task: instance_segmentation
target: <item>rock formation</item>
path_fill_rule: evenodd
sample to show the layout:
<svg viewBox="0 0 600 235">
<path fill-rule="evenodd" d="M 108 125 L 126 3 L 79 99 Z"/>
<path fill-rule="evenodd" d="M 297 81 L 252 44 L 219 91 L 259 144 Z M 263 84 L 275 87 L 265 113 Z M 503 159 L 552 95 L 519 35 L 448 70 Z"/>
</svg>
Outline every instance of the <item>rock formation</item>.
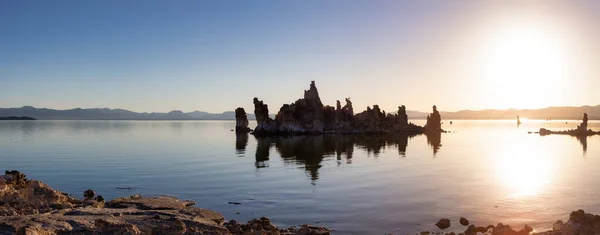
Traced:
<svg viewBox="0 0 600 235">
<path fill-rule="evenodd" d="M 236 133 L 246 133 L 250 131 L 252 130 L 248 127 L 249 121 L 248 123 L 247 115 L 244 109 L 240 107 L 235 110 L 236 124 Z"/>
<path fill-rule="evenodd" d="M 255 97 L 253 101 L 255 107 L 254 111 L 257 123 L 257 127 L 254 129 L 254 133 L 257 134 L 263 134 L 276 133 L 277 131 L 277 123 L 272 119 L 269 116 L 268 106 L 261 101 L 257 98 Z"/>
<path fill-rule="evenodd" d="M 408 117 L 406 111 L 406 107 L 403 105 L 398 107 L 398 123 L 402 125 L 408 125 Z"/>
<path fill-rule="evenodd" d="M 581 124 L 577 127 L 577 131 L 583 133 L 588 131 L 587 127 L 588 121 L 588 117 L 587 113 L 584 113 L 583 120 Z"/>
<path fill-rule="evenodd" d="M 575 129 L 560 131 L 554 131 L 543 128 L 540 128 L 539 132 L 535 132 L 543 136 L 544 135 L 556 134 L 561 135 L 567 135 L 579 137 L 584 137 L 594 135 L 600 135 L 600 131 L 594 131 L 590 129 L 586 129 L 588 128 L 588 117 L 587 113 L 584 113 L 583 119 L 581 124 Z"/>
<path fill-rule="evenodd" d="M 271 223 L 270 219 L 264 217 L 244 223 L 239 223 L 234 220 L 227 222 L 219 212 L 193 207 L 195 201 L 184 201 L 176 198 L 163 196 L 155 197 L 144 197 L 140 195 L 135 195 L 125 198 L 118 198 L 106 203 L 97 201 L 98 197 L 92 202 L 85 202 L 92 197 L 93 190 L 87 190 L 84 194 L 88 199 L 80 200 L 53 189 L 38 180 L 27 180 L 23 174 L 14 171 L 0 177 L 0 234 L 6 235 L 27 234 L 35 235 L 46 234 L 129 234 L 133 235 L 144 234 L 171 234 L 175 235 L 194 234 L 261 234 L 268 235 L 317 234 L 330 234 L 329 230 L 322 227 L 307 225 L 297 228 L 279 229 Z"/>
<path fill-rule="evenodd" d="M 324 129 L 324 108 L 319 96 L 319 94 L 314 82 L 313 80 L 310 85 L 310 89 L 304 91 L 304 98 L 300 99 L 293 103 L 288 105 L 288 104 L 283 105 L 277 114 L 276 117 L 277 124 L 279 125 L 278 132 L 287 133 L 321 133 Z"/>
<path fill-rule="evenodd" d="M 427 132 L 443 132 L 442 128 L 441 127 L 441 117 L 435 105 L 431 108 L 433 108 L 433 112 L 429 115 L 427 117 L 427 121 L 425 127 L 424 125 L 424 130 Z"/>
<path fill-rule="evenodd" d="M 267 105 L 255 98 L 254 99 L 257 126 L 252 134 L 259 135 L 315 134 L 325 134 L 329 133 L 338 134 L 368 133 L 379 134 L 386 133 L 407 132 L 422 133 L 424 128 L 408 122 L 405 106 L 400 106 L 397 114 L 387 114 L 375 104 L 372 109 L 368 106 L 366 111 L 354 115 L 352 103 L 349 98 L 344 99 L 346 103 L 342 108 L 341 101 L 336 101 L 335 107 L 329 106 L 322 103 L 314 81 L 312 81 L 308 90 L 304 90 L 304 97 L 291 104 L 284 104 L 277 113 L 275 120 L 271 120 L 268 116 L 268 110 Z M 441 119 L 435 107 L 431 118 L 429 131 L 433 132 L 442 131 L 439 122 Z M 434 125 L 435 120 L 438 120 L 438 126 Z"/>
</svg>

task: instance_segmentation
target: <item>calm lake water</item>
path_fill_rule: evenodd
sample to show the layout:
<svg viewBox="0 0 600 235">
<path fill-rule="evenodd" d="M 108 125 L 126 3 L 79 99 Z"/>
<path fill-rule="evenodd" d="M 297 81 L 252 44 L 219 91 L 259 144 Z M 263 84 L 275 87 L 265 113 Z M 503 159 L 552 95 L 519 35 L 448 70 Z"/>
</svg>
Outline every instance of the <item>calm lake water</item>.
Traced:
<svg viewBox="0 0 600 235">
<path fill-rule="evenodd" d="M 433 224 L 441 218 L 450 218 L 453 225 L 449 231 L 464 231 L 457 221 L 462 215 L 478 225 L 502 223 L 518 226 L 528 224 L 537 229 L 548 229 L 556 219 L 566 220 L 571 211 L 579 209 L 600 214 L 600 136 L 580 139 L 568 136 L 542 136 L 526 133 L 544 127 L 557 130 L 575 127 L 579 121 L 529 121 L 517 127 L 515 121 L 454 121 L 453 125 L 444 124 L 443 128 L 450 131 L 439 136 L 395 136 L 391 137 L 345 136 L 321 136 L 258 139 L 253 136 L 237 136 L 232 131 L 236 123 L 232 121 L 0 121 L 0 165 L 2 170 L 17 169 L 56 188 L 80 197 L 85 189 L 91 188 L 108 199 L 139 193 L 146 195 L 169 195 L 198 201 L 198 206 L 219 211 L 228 219 L 246 221 L 255 217 L 268 216 L 280 227 L 308 223 L 331 227 L 335 234 L 363 234 L 412 233 L 426 230 L 439 231 Z M 590 128 L 600 130 L 600 122 L 590 121 Z M 117 187 L 132 187 L 134 190 L 118 190 Z M 233 206 L 229 201 L 243 203 Z"/>
</svg>

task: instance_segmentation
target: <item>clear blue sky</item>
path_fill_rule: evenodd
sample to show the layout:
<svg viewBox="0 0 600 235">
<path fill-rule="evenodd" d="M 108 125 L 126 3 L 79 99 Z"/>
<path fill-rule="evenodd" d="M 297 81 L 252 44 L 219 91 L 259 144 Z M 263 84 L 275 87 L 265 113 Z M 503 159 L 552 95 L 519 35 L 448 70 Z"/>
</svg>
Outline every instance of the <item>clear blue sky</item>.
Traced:
<svg viewBox="0 0 600 235">
<path fill-rule="evenodd" d="M 591 89 L 599 87 L 600 47 L 600 1 L 582 1 L 577 4 L 557 1 L 500 2 L 474 1 L 221 1 L 20 1 L 0 0 L 0 107 L 19 107 L 25 105 L 62 109 L 99 107 L 122 108 L 138 111 L 202 110 L 213 112 L 229 111 L 241 106 L 252 112 L 252 98 L 257 96 L 268 104 L 274 114 L 283 103 L 290 103 L 301 97 L 311 80 L 316 80 L 323 102 L 334 106 L 336 100 L 351 97 L 357 111 L 377 103 L 390 112 L 402 103 L 412 110 L 428 111 L 433 103 L 446 110 L 518 107 L 518 101 L 533 95 L 539 99 L 525 104 L 532 108 L 554 105 L 579 105 L 599 103 L 600 93 Z M 513 57 L 529 58 L 548 57 L 547 50 L 568 59 L 544 61 L 528 67 L 537 69 L 556 64 L 570 64 L 560 71 L 549 70 L 518 88 L 512 86 L 519 76 L 541 74 L 536 71 L 525 71 L 521 74 L 507 74 L 508 79 L 486 76 L 501 70 L 514 70 Z M 517 38 L 517 44 L 528 47 L 529 37 L 517 30 L 523 28 L 536 33 L 536 40 L 556 42 L 524 56 L 511 54 L 498 56 L 491 49 Z M 545 90 L 560 95 L 551 97 L 530 91 Z M 545 80 L 548 74 L 560 76 Z"/>
</svg>

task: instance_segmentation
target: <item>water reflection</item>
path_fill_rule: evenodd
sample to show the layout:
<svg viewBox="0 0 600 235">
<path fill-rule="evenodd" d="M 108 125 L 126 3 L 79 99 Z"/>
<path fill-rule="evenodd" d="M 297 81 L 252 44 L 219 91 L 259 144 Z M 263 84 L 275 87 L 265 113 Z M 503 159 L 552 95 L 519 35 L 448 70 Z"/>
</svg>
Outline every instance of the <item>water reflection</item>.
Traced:
<svg viewBox="0 0 600 235">
<path fill-rule="evenodd" d="M 584 154 L 587 152 L 587 136 L 575 136 L 578 140 L 582 146 Z"/>
<path fill-rule="evenodd" d="M 339 166 L 341 163 L 351 164 L 355 148 L 365 150 L 368 156 L 374 156 L 376 159 L 382 151 L 387 148 L 396 148 L 399 156 L 405 157 L 409 138 L 416 136 L 413 134 L 396 134 L 394 135 L 377 135 L 373 136 L 361 135 L 331 135 L 303 136 L 255 137 L 257 141 L 256 158 L 255 164 L 257 168 L 269 167 L 270 148 L 274 146 L 279 155 L 281 156 L 285 163 L 298 165 L 306 171 L 310 178 L 314 181 L 319 178 L 319 169 L 324 158 L 335 156 Z M 426 135 L 428 143 L 436 154 L 441 146 L 441 133 Z M 236 150 L 239 152 L 244 150 L 247 144 L 247 134 L 245 137 L 238 135 L 236 139 Z"/>
<path fill-rule="evenodd" d="M 261 168 L 268 167 L 269 156 L 270 148 L 273 142 L 273 137 L 269 137 L 265 138 L 257 138 L 257 147 L 255 157 L 255 164 L 256 168 Z"/>
<path fill-rule="evenodd" d="M 237 133 L 236 136 L 236 153 L 239 154 L 244 154 L 248 143 L 248 133 Z"/>
<path fill-rule="evenodd" d="M 431 133 L 425 134 L 427 139 L 428 144 L 432 147 L 434 156 L 438 152 L 440 147 L 441 147 L 441 133 L 437 132 L 439 133 Z"/>
</svg>

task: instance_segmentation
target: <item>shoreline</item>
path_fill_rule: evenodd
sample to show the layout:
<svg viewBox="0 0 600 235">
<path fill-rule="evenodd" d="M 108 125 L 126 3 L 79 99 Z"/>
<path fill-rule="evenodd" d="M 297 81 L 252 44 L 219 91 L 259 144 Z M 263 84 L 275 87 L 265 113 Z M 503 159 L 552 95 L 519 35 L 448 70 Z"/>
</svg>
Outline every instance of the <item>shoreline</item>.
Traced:
<svg viewBox="0 0 600 235">
<path fill-rule="evenodd" d="M 54 189 L 40 181 L 27 179 L 25 175 L 17 171 L 6 171 L 6 175 L 0 175 L 0 234 L 4 235 L 13 234 L 41 235 L 52 234 L 126 234 L 130 235 L 139 234 L 214 234 L 218 235 L 237 234 L 269 234 L 292 235 L 302 234 L 309 235 L 326 235 L 332 233 L 327 228 L 307 224 L 285 228 L 277 228 L 269 218 L 263 217 L 243 223 L 232 220 L 226 221 L 222 214 L 218 212 L 197 207 L 195 201 L 185 200 L 167 196 L 145 197 L 139 194 L 107 201 L 91 189 L 84 191 L 82 200 L 65 193 Z"/>
<path fill-rule="evenodd" d="M 306 224 L 287 228 L 277 228 L 269 218 L 263 217 L 243 223 L 233 220 L 227 221 L 221 213 L 197 207 L 195 201 L 183 200 L 169 196 L 147 197 L 139 194 L 107 201 L 90 189 L 85 191 L 82 200 L 54 189 L 40 181 L 27 179 L 25 175 L 17 171 L 6 171 L 5 175 L 0 175 L 0 234 L 159 234 L 236 234 L 323 235 L 336 233 L 328 228 Z M 461 218 L 459 222 L 442 219 L 435 224 L 442 232 L 421 231 L 417 234 L 440 234 L 455 235 L 456 233 L 443 231 L 451 227 L 456 232 L 456 225 L 466 229 L 463 234 L 521 235 L 526 234 L 552 235 L 591 234 L 600 234 L 600 216 L 586 213 L 582 210 L 572 211 L 566 223 L 560 220 L 552 224 L 552 230 L 539 232 L 526 225 L 522 228 L 513 229 L 511 226 L 502 224 L 482 226 L 470 224 L 466 218 Z"/>
</svg>

